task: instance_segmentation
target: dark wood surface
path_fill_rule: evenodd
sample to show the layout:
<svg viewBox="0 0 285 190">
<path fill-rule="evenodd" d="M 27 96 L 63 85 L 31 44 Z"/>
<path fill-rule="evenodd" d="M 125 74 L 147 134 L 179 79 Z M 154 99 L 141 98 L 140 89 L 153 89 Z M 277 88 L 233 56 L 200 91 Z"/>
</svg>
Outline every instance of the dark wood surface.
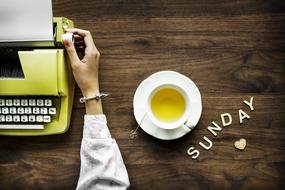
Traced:
<svg viewBox="0 0 285 190">
<path fill-rule="evenodd" d="M 172 1 L 146 0 L 130 1 L 121 0 L 87 1 L 53 0 L 54 16 L 65 16 L 74 21 L 76 26 L 91 31 L 97 46 L 101 53 L 100 83 L 102 91 L 111 93 L 111 96 L 104 100 L 104 111 L 108 118 L 108 122 L 111 133 L 118 143 L 128 171 L 132 189 L 281 189 L 285 187 L 285 29 L 285 1 L 255 1 L 251 0 L 237 1 L 203 1 L 181 0 Z M 65 135 L 38 137 L 0 137 L 0 189 L 75 189 L 79 174 L 80 162 L 79 154 L 82 135 L 84 108 L 77 100 L 81 95 L 77 87 L 70 129 Z M 131 140 L 128 133 L 137 126 L 133 114 L 132 100 L 136 88 L 141 81 L 153 73 L 161 70 L 174 70 L 186 75 L 195 81 L 201 92 L 203 103 L 203 114 L 196 129 L 182 138 L 174 141 L 160 141 L 139 130 L 137 138 Z M 225 128 L 215 138 L 206 130 L 212 120 L 221 123 L 219 115 L 225 111 L 233 115 L 233 124 Z M 210 151 L 204 151 L 198 144 L 204 135 L 208 136 L 215 143 Z M 242 125 L 238 124 L 238 111 L 242 107 L 252 118 Z M 238 151 L 233 146 L 234 141 L 242 137 L 248 141 L 245 151 Z M 192 145 L 200 150 L 200 157 L 194 161 L 185 152 Z M 250 113 L 242 101 L 254 97 L 254 111 Z"/>
</svg>

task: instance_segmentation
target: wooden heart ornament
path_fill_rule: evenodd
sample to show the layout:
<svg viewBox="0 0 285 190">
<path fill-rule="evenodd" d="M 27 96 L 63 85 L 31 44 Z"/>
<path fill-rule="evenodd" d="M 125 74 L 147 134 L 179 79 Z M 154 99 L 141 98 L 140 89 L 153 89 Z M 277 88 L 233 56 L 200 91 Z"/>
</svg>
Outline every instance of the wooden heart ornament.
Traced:
<svg viewBox="0 0 285 190">
<path fill-rule="evenodd" d="M 241 139 L 237 141 L 236 140 L 234 144 L 235 148 L 236 148 L 240 150 L 244 150 L 246 146 L 246 139 L 242 138 Z"/>
</svg>

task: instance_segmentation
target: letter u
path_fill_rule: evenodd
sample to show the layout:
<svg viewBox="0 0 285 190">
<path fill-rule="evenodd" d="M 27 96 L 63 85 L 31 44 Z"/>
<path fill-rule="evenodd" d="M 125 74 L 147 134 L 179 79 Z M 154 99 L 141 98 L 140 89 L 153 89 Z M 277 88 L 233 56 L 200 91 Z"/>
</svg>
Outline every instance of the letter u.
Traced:
<svg viewBox="0 0 285 190">
<path fill-rule="evenodd" d="M 212 141 L 205 136 L 204 135 L 203 139 L 208 142 L 208 146 L 207 147 L 204 143 L 200 142 L 199 141 L 199 145 L 205 149 L 205 150 L 209 150 L 212 146 L 213 145 Z"/>
</svg>

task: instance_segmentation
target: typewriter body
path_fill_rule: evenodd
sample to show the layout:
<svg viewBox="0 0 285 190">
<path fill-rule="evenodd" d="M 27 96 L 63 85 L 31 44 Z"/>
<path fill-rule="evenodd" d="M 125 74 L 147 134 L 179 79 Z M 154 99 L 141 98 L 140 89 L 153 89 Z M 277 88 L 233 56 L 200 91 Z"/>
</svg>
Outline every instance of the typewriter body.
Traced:
<svg viewBox="0 0 285 190">
<path fill-rule="evenodd" d="M 0 135 L 32 136 L 37 135 L 43 135 L 60 134 L 66 132 L 69 127 L 74 95 L 74 82 L 70 66 L 67 62 L 62 37 L 64 33 L 64 27 L 73 28 L 73 22 L 63 17 L 53 17 L 53 41 L 22 41 L 18 42 L 0 41 Z"/>
</svg>

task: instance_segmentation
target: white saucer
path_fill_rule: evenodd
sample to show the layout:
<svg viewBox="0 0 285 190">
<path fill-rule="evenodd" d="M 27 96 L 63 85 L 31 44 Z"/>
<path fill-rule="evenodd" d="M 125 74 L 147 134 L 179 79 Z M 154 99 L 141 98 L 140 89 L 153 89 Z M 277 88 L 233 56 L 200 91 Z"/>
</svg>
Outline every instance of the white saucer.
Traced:
<svg viewBox="0 0 285 190">
<path fill-rule="evenodd" d="M 185 135 L 189 132 L 194 129 L 198 122 L 200 118 L 202 111 L 202 107 L 201 96 L 198 88 L 192 80 L 185 76 L 177 72 L 171 71 L 161 71 L 156 73 L 155 73 L 150 76 L 143 81 L 141 83 L 138 87 L 135 93 L 133 102 L 134 114 L 136 120 L 143 130 L 150 135 L 159 139 L 166 140 L 171 140 L 179 138 Z M 162 129 L 157 126 L 151 121 L 146 113 L 147 98 L 151 92 L 152 88 L 165 83 L 172 83 L 179 86 L 180 88 L 184 89 L 187 94 L 189 94 L 190 100 L 190 114 L 189 118 L 186 123 L 187 127 L 181 127 L 174 129 Z"/>
</svg>

